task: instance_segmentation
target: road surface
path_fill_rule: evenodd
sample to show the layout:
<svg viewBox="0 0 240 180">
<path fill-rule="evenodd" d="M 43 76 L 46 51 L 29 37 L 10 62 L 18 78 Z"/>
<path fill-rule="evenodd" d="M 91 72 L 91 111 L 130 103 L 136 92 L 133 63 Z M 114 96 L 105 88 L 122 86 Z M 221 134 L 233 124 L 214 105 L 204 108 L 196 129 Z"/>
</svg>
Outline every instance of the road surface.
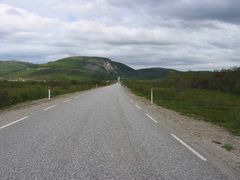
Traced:
<svg viewBox="0 0 240 180">
<path fill-rule="evenodd" d="M 54 104 L 50 103 L 46 106 L 34 111 L 30 111 L 20 115 L 18 119 L 14 119 L 8 118 L 0 121 L 0 179 L 105 179 L 167 179 L 171 180 L 176 179 L 207 179 L 211 180 L 216 179 L 227 179 L 226 175 L 200 152 L 189 144 L 181 137 L 164 126 L 161 122 L 156 120 L 141 107 L 129 98 L 119 83 L 114 85 L 97 89 L 82 93 Z"/>
</svg>

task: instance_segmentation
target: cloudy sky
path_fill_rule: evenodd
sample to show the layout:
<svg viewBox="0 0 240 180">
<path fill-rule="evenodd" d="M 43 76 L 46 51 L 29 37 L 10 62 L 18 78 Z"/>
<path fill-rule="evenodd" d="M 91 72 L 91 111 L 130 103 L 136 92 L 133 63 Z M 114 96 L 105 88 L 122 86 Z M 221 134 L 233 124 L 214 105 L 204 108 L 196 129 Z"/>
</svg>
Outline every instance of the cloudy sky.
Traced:
<svg viewBox="0 0 240 180">
<path fill-rule="evenodd" d="M 180 70 L 212 70 L 236 66 L 240 66 L 240 0 L 118 0 L 4 0 L 0 0 L 0 60 L 6 60 L 13 59 L 29 61 L 36 63 L 41 63 L 54 60 L 65 57 L 78 55 L 110 57 L 113 60 L 125 63 L 135 68 L 150 67 L 160 66 L 161 67 L 174 68 Z"/>
</svg>

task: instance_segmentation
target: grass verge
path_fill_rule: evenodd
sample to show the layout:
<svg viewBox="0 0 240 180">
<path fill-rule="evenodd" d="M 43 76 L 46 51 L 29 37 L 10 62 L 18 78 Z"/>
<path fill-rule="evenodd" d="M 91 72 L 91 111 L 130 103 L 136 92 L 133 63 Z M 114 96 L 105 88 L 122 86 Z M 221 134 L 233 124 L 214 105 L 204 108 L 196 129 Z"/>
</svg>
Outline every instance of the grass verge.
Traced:
<svg viewBox="0 0 240 180">
<path fill-rule="evenodd" d="M 150 90 L 152 86 L 154 89 L 154 102 L 158 105 L 174 110 L 183 114 L 193 117 L 197 119 L 206 121 L 211 122 L 225 128 L 233 134 L 240 136 L 240 96 L 228 93 L 221 92 L 216 90 L 197 89 L 191 88 L 176 88 L 164 86 L 161 86 L 161 83 L 139 80 L 128 80 L 123 83 L 132 91 L 132 92 L 140 96 L 150 99 Z"/>
<path fill-rule="evenodd" d="M 227 150 L 228 151 L 232 151 L 230 150 L 234 149 L 232 145 L 230 144 L 225 144 L 221 147 L 223 148 Z"/>
<path fill-rule="evenodd" d="M 4 109 L 22 102 L 30 101 L 45 98 L 48 96 L 48 90 L 49 86 L 51 89 L 51 95 L 52 97 L 64 94 L 76 92 L 90 89 L 96 87 L 96 83 L 99 87 L 104 85 L 107 83 L 104 81 L 87 81 L 83 82 L 73 81 L 59 81 L 45 82 L 47 83 L 41 82 L 18 82 L 0 81 L 0 109 Z"/>
</svg>

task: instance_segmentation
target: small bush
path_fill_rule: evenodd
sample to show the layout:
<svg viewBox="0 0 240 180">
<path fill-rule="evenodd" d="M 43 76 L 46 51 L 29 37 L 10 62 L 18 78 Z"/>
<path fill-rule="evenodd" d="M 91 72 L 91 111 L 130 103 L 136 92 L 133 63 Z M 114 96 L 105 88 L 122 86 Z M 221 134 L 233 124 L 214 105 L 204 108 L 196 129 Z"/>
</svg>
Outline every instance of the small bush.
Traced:
<svg viewBox="0 0 240 180">
<path fill-rule="evenodd" d="M 223 148 L 227 150 L 227 151 L 231 151 L 233 148 L 234 147 L 230 144 L 225 144 L 221 147 Z"/>
</svg>

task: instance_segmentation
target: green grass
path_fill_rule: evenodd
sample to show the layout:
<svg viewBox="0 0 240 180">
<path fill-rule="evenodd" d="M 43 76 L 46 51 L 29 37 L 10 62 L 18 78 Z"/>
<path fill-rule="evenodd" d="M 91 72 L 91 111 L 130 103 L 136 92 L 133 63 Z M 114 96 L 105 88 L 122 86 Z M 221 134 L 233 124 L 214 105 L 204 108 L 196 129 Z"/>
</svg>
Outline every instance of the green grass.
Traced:
<svg viewBox="0 0 240 180">
<path fill-rule="evenodd" d="M 97 83 L 98 87 L 105 85 L 105 81 L 96 80 L 86 81 L 79 82 L 79 81 L 74 80 L 72 81 L 53 81 L 45 83 L 43 82 L 18 82 L 0 81 L 0 109 L 4 109 L 23 102 L 30 101 L 38 99 L 45 98 L 48 96 L 48 87 L 52 88 L 51 89 L 51 93 L 53 97 L 56 96 L 64 94 L 69 93 L 86 90 L 93 88 L 94 88 Z"/>
<path fill-rule="evenodd" d="M 221 147 L 223 148 L 227 150 L 228 151 L 232 151 L 230 150 L 234 149 L 232 145 L 230 144 L 225 144 Z"/>
<path fill-rule="evenodd" d="M 235 135 L 240 135 L 240 96 L 232 94 L 226 93 L 221 92 L 216 90 L 210 90 L 187 88 L 173 88 L 161 86 L 161 83 L 155 82 L 155 83 L 147 81 L 125 81 L 125 85 L 138 95 L 150 99 L 150 90 L 153 85 L 154 89 L 154 102 L 157 104 L 167 108 L 172 109 L 181 113 L 195 118 L 201 120 L 207 121 L 216 124 L 225 128 Z"/>
</svg>

